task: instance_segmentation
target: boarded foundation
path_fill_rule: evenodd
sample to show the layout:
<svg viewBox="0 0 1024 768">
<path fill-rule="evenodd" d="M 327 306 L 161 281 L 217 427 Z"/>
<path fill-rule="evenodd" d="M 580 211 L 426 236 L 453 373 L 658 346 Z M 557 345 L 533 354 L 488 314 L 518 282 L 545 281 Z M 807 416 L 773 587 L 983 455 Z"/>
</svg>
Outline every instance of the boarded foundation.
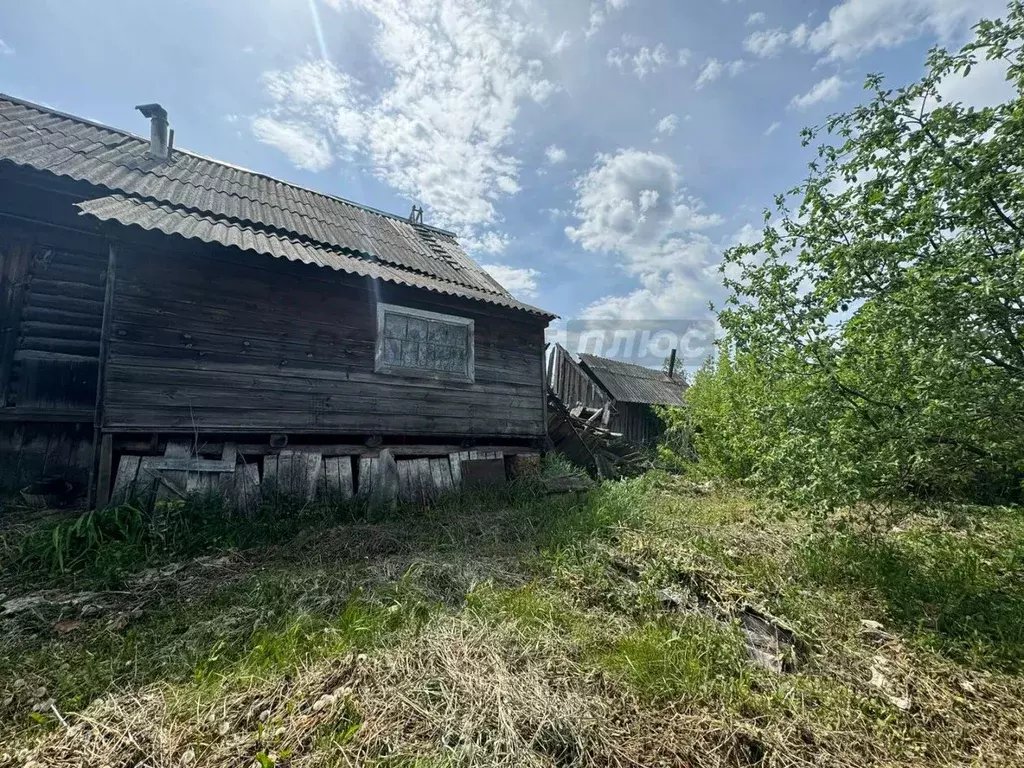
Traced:
<svg viewBox="0 0 1024 768">
<path fill-rule="evenodd" d="M 341 503 L 356 499 L 375 509 L 393 508 L 398 502 L 430 504 L 447 495 L 471 489 L 504 484 L 507 478 L 504 455 L 499 451 L 463 451 L 440 456 L 396 457 L 385 447 L 375 455 L 347 456 L 325 456 L 315 447 L 295 447 L 260 457 L 244 456 L 232 442 L 224 444 L 220 459 L 205 459 L 195 455 L 187 442 L 168 442 L 163 456 L 122 455 L 118 464 L 110 503 L 119 504 L 134 499 L 149 509 L 154 501 L 204 494 L 220 494 L 229 507 L 245 515 L 252 515 L 263 501 L 308 504 L 318 502 Z"/>
</svg>

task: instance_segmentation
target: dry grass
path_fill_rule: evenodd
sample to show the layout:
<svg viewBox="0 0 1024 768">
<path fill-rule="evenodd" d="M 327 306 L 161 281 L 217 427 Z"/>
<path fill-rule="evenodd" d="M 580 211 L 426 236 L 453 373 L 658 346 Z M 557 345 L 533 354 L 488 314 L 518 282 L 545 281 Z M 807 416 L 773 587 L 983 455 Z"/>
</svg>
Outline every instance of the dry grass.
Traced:
<svg viewBox="0 0 1024 768">
<path fill-rule="evenodd" d="M 104 593 L 105 608 L 63 636 L 53 627 L 79 609 L 65 605 L 5 618 L 1 666 L 0 765 L 77 766 L 703 766 L 1024 765 L 1023 663 L 1018 657 L 1024 529 L 1018 510 L 946 510 L 907 518 L 882 536 L 788 518 L 733 491 L 696 489 L 668 478 L 653 476 L 601 488 L 583 502 L 551 501 L 528 488 L 368 522 L 310 527 L 287 542 L 125 576 L 119 589 Z M 788 673 L 774 673 L 751 662 L 740 616 L 754 609 L 791 629 L 797 638 Z M 109 622 L 132 607 L 138 613 L 123 627 Z"/>
</svg>

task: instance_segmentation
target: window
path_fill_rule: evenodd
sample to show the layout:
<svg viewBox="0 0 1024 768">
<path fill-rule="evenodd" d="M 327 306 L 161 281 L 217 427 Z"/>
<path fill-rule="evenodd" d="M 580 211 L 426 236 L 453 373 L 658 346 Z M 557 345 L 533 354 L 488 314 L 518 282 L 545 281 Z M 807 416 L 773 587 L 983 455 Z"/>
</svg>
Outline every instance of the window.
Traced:
<svg viewBox="0 0 1024 768">
<path fill-rule="evenodd" d="M 379 303 L 377 315 L 377 334 L 375 371 L 383 373 L 470 382 L 474 381 L 474 321 L 467 318 Z"/>
</svg>

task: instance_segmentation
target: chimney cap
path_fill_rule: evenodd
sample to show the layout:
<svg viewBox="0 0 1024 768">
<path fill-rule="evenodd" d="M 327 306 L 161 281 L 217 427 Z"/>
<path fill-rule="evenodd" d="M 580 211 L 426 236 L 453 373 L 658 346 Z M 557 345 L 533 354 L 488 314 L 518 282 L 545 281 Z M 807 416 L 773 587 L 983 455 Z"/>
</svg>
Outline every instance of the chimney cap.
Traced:
<svg viewBox="0 0 1024 768">
<path fill-rule="evenodd" d="M 136 109 L 141 112 L 144 117 L 152 119 L 158 119 L 167 120 L 168 114 L 166 110 L 159 103 L 150 103 L 136 106 Z"/>
</svg>

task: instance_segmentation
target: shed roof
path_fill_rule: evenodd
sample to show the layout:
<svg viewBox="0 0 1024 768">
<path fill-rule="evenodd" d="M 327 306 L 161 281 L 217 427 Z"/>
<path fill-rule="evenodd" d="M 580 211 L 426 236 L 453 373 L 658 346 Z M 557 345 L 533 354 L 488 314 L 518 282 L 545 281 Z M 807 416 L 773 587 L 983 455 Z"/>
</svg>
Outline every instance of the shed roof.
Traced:
<svg viewBox="0 0 1024 768">
<path fill-rule="evenodd" d="M 427 226 L 176 148 L 171 163 L 148 156 L 149 140 L 0 93 L 0 160 L 86 182 L 114 193 L 78 204 L 83 214 L 110 221 L 303 262 L 511 308 L 551 318 L 555 315 L 516 300 L 461 249 L 453 233 Z"/>
<path fill-rule="evenodd" d="M 628 403 L 653 404 L 676 406 L 686 405 L 682 395 L 686 387 L 682 380 L 669 378 L 666 373 L 637 365 L 613 360 L 588 354 L 580 354 L 580 364 L 616 401 Z"/>
</svg>

